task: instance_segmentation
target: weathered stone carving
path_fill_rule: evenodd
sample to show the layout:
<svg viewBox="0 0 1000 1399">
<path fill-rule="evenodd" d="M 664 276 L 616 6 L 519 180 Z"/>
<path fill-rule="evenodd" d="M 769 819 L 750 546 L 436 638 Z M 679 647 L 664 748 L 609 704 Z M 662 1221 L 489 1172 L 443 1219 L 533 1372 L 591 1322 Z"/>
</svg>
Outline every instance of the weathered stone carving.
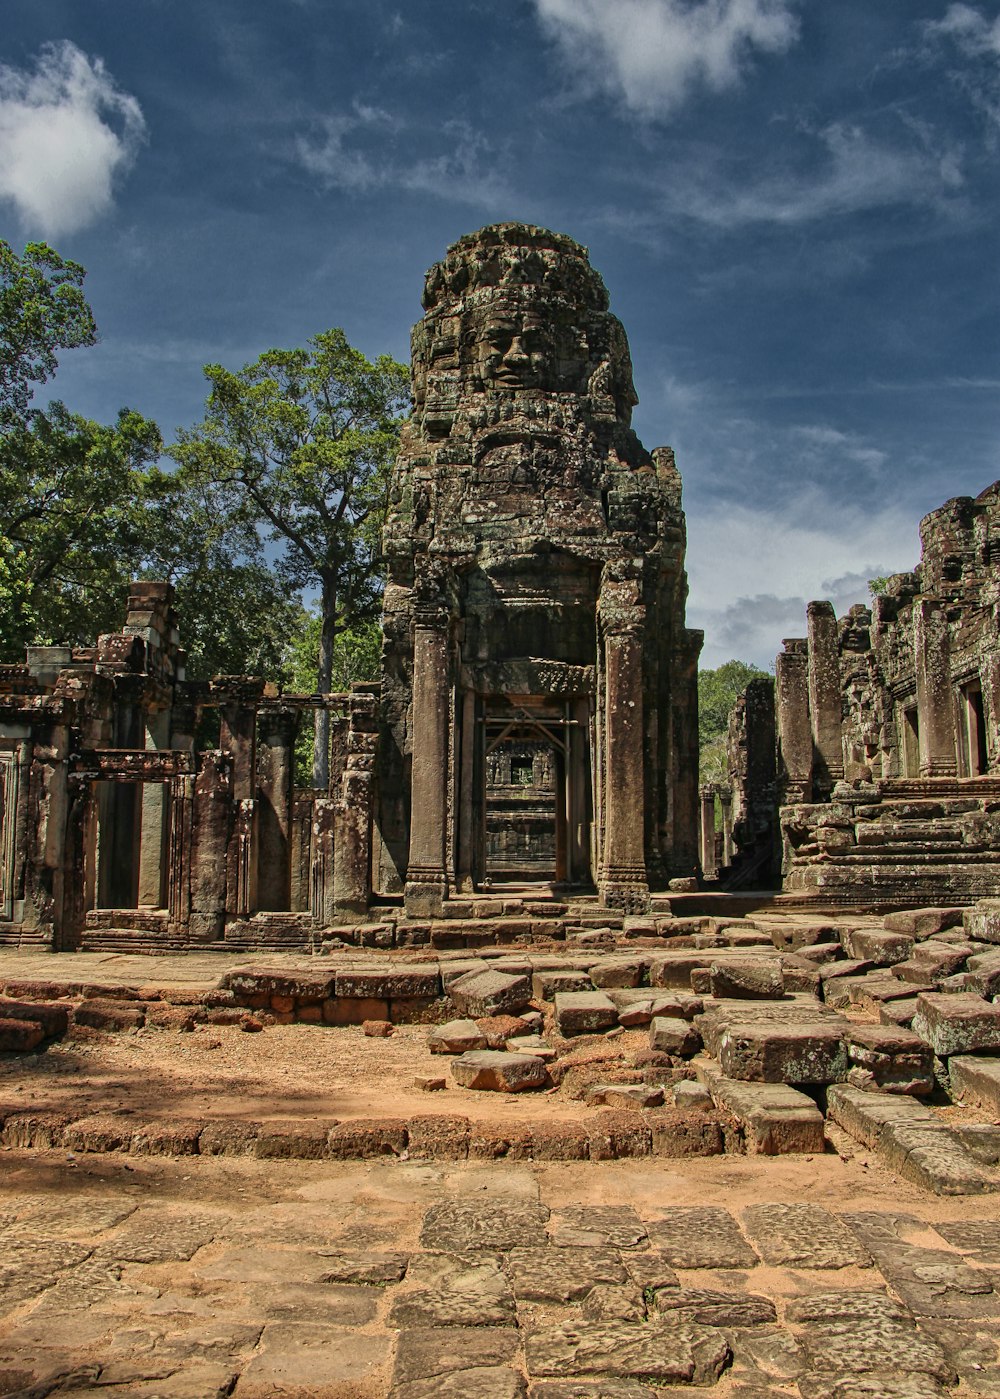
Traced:
<svg viewBox="0 0 1000 1399">
<path fill-rule="evenodd" d="M 489 812 L 485 762 L 494 744 L 513 738 L 543 743 L 552 751 L 557 793 L 554 880 L 581 887 L 595 881 L 607 903 L 642 908 L 650 885 L 693 872 L 697 862 L 697 740 L 695 670 L 702 637 L 684 627 L 684 526 L 678 474 L 669 448 L 649 456 L 629 426 L 635 395 L 625 330 L 608 309 L 608 293 L 581 247 L 564 236 L 521 224 L 500 224 L 460 239 L 427 275 L 423 315 L 412 338 L 414 411 L 393 478 L 384 545 L 387 563 L 376 881 L 385 893 L 405 887 L 408 912 L 435 913 L 452 890 L 470 890 L 483 880 Z"/>
</svg>

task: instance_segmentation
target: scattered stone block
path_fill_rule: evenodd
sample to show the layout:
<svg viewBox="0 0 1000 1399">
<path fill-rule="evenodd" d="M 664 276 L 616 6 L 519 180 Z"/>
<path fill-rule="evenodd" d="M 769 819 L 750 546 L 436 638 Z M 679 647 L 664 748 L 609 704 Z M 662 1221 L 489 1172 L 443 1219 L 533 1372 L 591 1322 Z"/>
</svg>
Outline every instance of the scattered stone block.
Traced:
<svg viewBox="0 0 1000 1399">
<path fill-rule="evenodd" d="M 787 1085 L 738 1082 L 724 1077 L 717 1071 L 699 1065 L 699 1073 L 706 1072 L 709 1088 L 716 1104 L 736 1118 L 743 1128 L 745 1146 L 748 1153 L 765 1155 L 822 1153 L 825 1148 L 824 1119 L 818 1107 L 807 1095 Z"/>
<path fill-rule="evenodd" d="M 956 1055 L 949 1060 L 948 1069 L 953 1093 L 962 1101 L 984 1109 L 994 1116 L 1000 1116 L 1000 1058 L 976 1055 Z"/>
<path fill-rule="evenodd" d="M 552 1001 L 557 992 L 585 992 L 593 990 L 593 983 L 589 975 L 584 971 L 578 971 L 558 969 L 537 970 L 532 976 L 532 993 L 535 998 L 546 1001 Z"/>
<path fill-rule="evenodd" d="M 457 1010 L 463 1015 L 475 1018 L 491 1016 L 501 1013 L 514 1014 L 529 1004 L 531 997 L 531 981 L 527 975 L 511 975 L 495 970 L 488 970 L 480 972 L 471 972 L 450 984 L 448 993 Z"/>
<path fill-rule="evenodd" d="M 846 1077 L 848 1066 L 846 1045 L 840 1027 L 821 1023 L 784 1026 L 778 1020 L 768 1023 L 729 1025 L 720 1035 L 718 1057 L 721 1070 L 726 1077 L 746 1081 L 793 1084 L 830 1084 L 842 1081 Z"/>
<path fill-rule="evenodd" d="M 40 1025 L 46 1038 L 52 1038 L 65 1034 L 67 1029 L 70 1007 L 64 1004 L 50 1002 L 26 1001 L 0 997 L 0 1020 L 35 1021 Z"/>
<path fill-rule="evenodd" d="M 394 1032 L 394 1025 L 389 1020 L 364 1020 L 362 1024 L 362 1030 L 365 1037 L 382 1038 L 390 1037 Z"/>
<path fill-rule="evenodd" d="M 0 1052 L 28 1052 L 40 1045 L 45 1038 L 43 1027 L 38 1021 L 4 1017 L 0 1021 Z"/>
<path fill-rule="evenodd" d="M 1000 943 L 1000 899 L 986 899 L 962 910 L 962 925 L 967 936 L 977 941 L 993 943 Z"/>
<path fill-rule="evenodd" d="M 705 1110 L 712 1106 L 712 1097 L 708 1090 L 699 1082 L 692 1080 L 681 1080 L 673 1085 L 672 1094 L 675 1105 L 679 1108 Z"/>
<path fill-rule="evenodd" d="M 590 1087 L 587 1091 L 585 1099 L 588 1104 L 621 1107 L 633 1106 L 639 1108 L 649 1108 L 662 1106 L 664 1101 L 664 1089 L 644 1084 L 597 1084 Z"/>
<path fill-rule="evenodd" d="M 434 1054 L 463 1054 L 469 1051 L 485 1049 L 487 1041 L 474 1020 L 470 1019 L 451 1020 L 443 1025 L 433 1027 L 428 1034 L 427 1042 L 430 1052 Z"/>
<path fill-rule="evenodd" d="M 613 1001 L 602 991 L 588 992 L 557 992 L 555 998 L 555 1023 L 560 1034 L 568 1038 L 576 1035 L 601 1032 L 618 1025 L 618 1013 Z"/>
<path fill-rule="evenodd" d="M 920 1095 L 930 1093 L 934 1086 L 932 1054 L 930 1048 L 914 1033 L 902 1027 L 855 1025 L 846 1034 L 850 1066 L 847 1081 L 856 1087 L 871 1091 Z"/>
<path fill-rule="evenodd" d="M 544 1087 L 549 1081 L 546 1065 L 541 1058 L 525 1054 L 513 1054 L 501 1051 L 481 1050 L 465 1053 L 453 1060 L 450 1067 L 452 1076 L 460 1087 L 481 1091 L 519 1092 Z"/>
<path fill-rule="evenodd" d="M 122 1031 L 141 1028 L 145 1021 L 145 1011 L 143 1007 L 117 1001 L 94 998 L 86 1000 L 75 1008 L 73 1014 L 74 1024 L 107 1031 Z"/>
<path fill-rule="evenodd" d="M 710 994 L 717 998 L 774 1000 L 782 997 L 784 993 L 784 982 L 780 961 L 775 958 L 747 959 L 743 960 L 728 959 L 724 962 L 712 962 L 708 969 Z"/>
<path fill-rule="evenodd" d="M 1000 1005 L 994 1005 L 971 993 L 922 993 L 917 998 L 917 1006 L 912 1023 L 913 1030 L 942 1058 L 983 1050 L 1000 1050 Z"/>
<path fill-rule="evenodd" d="M 913 951 L 914 939 L 902 933 L 866 928 L 848 929 L 844 939 L 844 947 L 849 956 L 869 961 L 876 967 L 887 967 L 907 960 Z"/>
<path fill-rule="evenodd" d="M 665 1016 L 656 1016 L 650 1024 L 649 1045 L 652 1050 L 684 1057 L 689 1057 L 699 1052 L 702 1046 L 701 1036 L 695 1027 L 684 1019 Z"/>
<path fill-rule="evenodd" d="M 534 1055 L 547 1063 L 557 1058 L 556 1050 L 539 1035 L 533 1034 L 509 1037 L 505 1042 L 504 1046 L 508 1052 Z"/>
<path fill-rule="evenodd" d="M 910 1026 L 917 1009 L 917 998 L 913 996 L 882 1003 L 879 1007 L 878 1014 L 880 1024 L 889 1025 L 897 1025 L 903 1027 Z"/>
<path fill-rule="evenodd" d="M 963 925 L 963 913 L 969 911 L 956 907 L 928 907 L 926 908 L 895 911 L 883 916 L 883 925 L 887 931 L 905 934 L 918 940 L 923 940 L 947 929 Z"/>
<path fill-rule="evenodd" d="M 917 984 L 929 983 L 934 986 L 962 969 L 968 957 L 974 950 L 970 943 L 955 945 L 933 940 L 929 940 L 915 947 L 912 957 L 893 966 L 893 975 L 906 982 Z"/>
</svg>

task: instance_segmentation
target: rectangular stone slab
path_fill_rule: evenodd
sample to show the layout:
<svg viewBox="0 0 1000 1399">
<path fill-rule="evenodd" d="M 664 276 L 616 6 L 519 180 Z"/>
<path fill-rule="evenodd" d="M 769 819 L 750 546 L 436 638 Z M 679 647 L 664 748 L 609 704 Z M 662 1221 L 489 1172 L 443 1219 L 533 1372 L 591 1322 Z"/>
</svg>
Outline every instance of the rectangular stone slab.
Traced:
<svg viewBox="0 0 1000 1399">
<path fill-rule="evenodd" d="M 772 1023 L 732 1025 L 723 1032 L 719 1042 L 719 1064 L 724 1075 L 738 1080 L 796 1084 L 831 1084 L 844 1080 L 848 1070 L 846 1045 L 840 1028 L 823 1024 L 788 1026 Z"/>
<path fill-rule="evenodd" d="M 776 1203 L 750 1206 L 742 1211 L 743 1224 L 763 1261 L 771 1265 L 823 1269 L 870 1266 L 870 1256 L 850 1230 L 832 1213 L 820 1206 L 807 1203 Z"/>
<path fill-rule="evenodd" d="M 526 1336 L 525 1345 L 528 1371 L 534 1376 L 599 1376 L 632 1377 L 660 1384 L 714 1385 L 731 1357 L 730 1346 L 722 1334 L 712 1328 L 694 1325 L 679 1326 L 652 1321 L 644 1325 L 624 1322 L 585 1322 L 538 1330 Z"/>
<path fill-rule="evenodd" d="M 647 1223 L 647 1230 L 651 1243 L 672 1266 L 682 1268 L 748 1268 L 757 1265 L 757 1255 L 742 1234 L 734 1217 L 726 1210 L 718 1207 L 674 1206 L 664 1210 L 659 1219 Z"/>
<path fill-rule="evenodd" d="M 972 993 L 923 993 L 917 997 L 917 1007 L 912 1024 L 912 1029 L 942 1057 L 984 1050 L 1000 1050 L 1000 1008 Z"/>
<path fill-rule="evenodd" d="M 581 1034 L 602 1032 L 618 1024 L 618 1013 L 613 1001 L 602 991 L 588 992 L 557 992 L 555 996 L 555 1021 L 560 1034 L 567 1037 Z"/>
</svg>

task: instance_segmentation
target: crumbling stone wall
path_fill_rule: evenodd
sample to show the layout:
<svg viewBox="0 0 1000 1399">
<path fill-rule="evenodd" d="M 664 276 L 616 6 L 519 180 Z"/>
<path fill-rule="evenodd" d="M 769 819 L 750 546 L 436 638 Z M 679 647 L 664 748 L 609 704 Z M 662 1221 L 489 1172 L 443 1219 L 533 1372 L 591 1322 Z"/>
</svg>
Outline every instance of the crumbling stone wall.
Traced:
<svg viewBox="0 0 1000 1399">
<path fill-rule="evenodd" d="M 809 604 L 807 638 L 788 641 L 776 665 L 778 811 L 771 818 L 782 834 L 784 888 L 844 899 L 868 898 L 884 904 L 971 900 L 1000 890 L 1000 673 L 1000 481 L 979 495 L 951 500 L 921 521 L 921 562 L 914 571 L 891 576 L 871 607 L 855 606 L 838 622 L 828 602 Z"/>
</svg>

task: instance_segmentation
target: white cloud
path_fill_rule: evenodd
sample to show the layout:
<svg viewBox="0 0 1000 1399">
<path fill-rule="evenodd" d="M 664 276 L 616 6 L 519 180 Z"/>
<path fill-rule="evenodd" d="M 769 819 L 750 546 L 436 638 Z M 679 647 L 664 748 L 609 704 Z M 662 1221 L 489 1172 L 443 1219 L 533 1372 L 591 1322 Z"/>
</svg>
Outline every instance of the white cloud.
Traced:
<svg viewBox="0 0 1000 1399">
<path fill-rule="evenodd" d="M 627 108 L 645 118 L 665 117 L 683 103 L 698 85 L 718 92 L 738 84 L 752 50 L 780 54 L 798 39 L 798 23 L 793 13 L 793 0 L 649 0 L 534 0 L 540 22 L 561 50 L 573 71 L 591 89 L 604 90 L 623 101 Z"/>
<path fill-rule="evenodd" d="M 908 505 L 895 504 L 876 509 L 839 502 L 812 487 L 765 508 L 716 501 L 688 511 L 689 625 L 704 628 L 707 640 L 701 663 L 711 668 L 735 657 L 767 666 L 780 649 L 783 638 L 805 635 L 807 602 L 813 599 L 830 599 L 840 616 L 855 602 L 868 602 L 867 579 L 912 568 L 920 557 L 917 520 Z"/>
<path fill-rule="evenodd" d="M 968 62 L 966 67 L 953 75 L 974 103 L 992 125 L 1000 127 L 1000 16 L 991 18 L 967 3 L 951 4 L 943 20 L 929 22 L 924 25 L 924 33 L 932 42 L 947 41 Z"/>
<path fill-rule="evenodd" d="M 351 113 L 326 116 L 317 123 L 319 136 L 299 136 L 294 144 L 295 157 L 306 171 L 316 177 L 324 186 L 359 193 L 388 188 L 422 192 L 472 205 L 492 204 L 510 196 L 498 168 L 497 155 L 486 138 L 462 121 L 448 122 L 440 129 L 447 142 L 446 150 L 417 159 L 406 159 L 390 145 L 403 129 L 402 123 L 383 109 L 356 104 Z"/>
<path fill-rule="evenodd" d="M 0 199 L 11 202 L 26 227 L 47 237 L 68 234 L 97 220 L 112 206 L 114 180 L 129 167 L 146 130 L 139 102 L 116 85 L 99 58 L 91 59 L 69 41 L 44 46 L 32 73 L 0 65 Z"/>
<path fill-rule="evenodd" d="M 896 205 L 933 202 L 957 191 L 963 183 L 959 151 L 952 147 L 934 147 L 927 131 L 910 129 L 912 139 L 906 143 L 874 138 L 858 125 L 836 121 L 815 134 L 821 147 L 815 173 L 803 174 L 788 172 L 762 177 L 754 186 L 735 190 L 730 180 L 672 180 L 668 197 L 672 210 L 720 227 L 734 227 L 756 223 L 797 224 Z"/>
</svg>

